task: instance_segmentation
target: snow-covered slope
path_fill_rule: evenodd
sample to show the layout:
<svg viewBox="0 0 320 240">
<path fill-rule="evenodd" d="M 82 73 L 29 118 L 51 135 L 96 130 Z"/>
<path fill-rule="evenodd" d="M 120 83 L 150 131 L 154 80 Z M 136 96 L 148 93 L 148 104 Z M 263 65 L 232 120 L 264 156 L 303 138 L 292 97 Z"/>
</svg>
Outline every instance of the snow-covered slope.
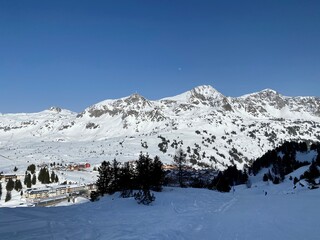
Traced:
<svg viewBox="0 0 320 240">
<path fill-rule="evenodd" d="M 278 145 L 285 140 L 301 140 L 320 141 L 320 98 L 314 97 L 286 97 L 270 89 L 236 98 L 226 97 L 210 86 L 200 86 L 174 97 L 165 98 L 155 101 L 149 100 L 140 95 L 136 94 L 119 99 L 106 100 L 89 107 L 79 114 L 70 111 L 54 107 L 39 113 L 23 114 L 0 114 L 0 154 L 12 160 L 12 165 L 28 161 L 34 161 L 41 162 L 91 160 L 95 163 L 116 158 L 120 161 L 134 160 L 140 151 L 147 152 L 152 156 L 157 155 L 165 162 L 170 163 L 177 148 L 181 147 L 185 151 L 194 166 L 223 168 L 227 165 L 234 163 L 240 167 Z"/>
<path fill-rule="evenodd" d="M 121 199 L 117 195 L 107 196 L 97 202 L 65 207 L 37 208 L 0 208 L 0 235 L 2 240 L 18 239 L 22 240 L 31 239 L 102 239 L 152 239 L 159 240 L 168 239 L 173 240 L 180 239 L 222 239 L 226 240 L 243 239 L 250 240 L 289 239 L 293 240 L 308 239 L 318 239 L 320 232 L 318 221 L 320 210 L 318 206 L 320 190 L 292 190 L 292 182 L 275 186 L 262 183 L 249 189 L 244 186 L 238 186 L 234 193 L 221 193 L 205 189 L 177 188 L 165 188 L 162 193 L 155 193 L 156 201 L 150 206 L 138 205 L 133 198 Z M 267 191 L 268 195 L 263 194 Z"/>
</svg>

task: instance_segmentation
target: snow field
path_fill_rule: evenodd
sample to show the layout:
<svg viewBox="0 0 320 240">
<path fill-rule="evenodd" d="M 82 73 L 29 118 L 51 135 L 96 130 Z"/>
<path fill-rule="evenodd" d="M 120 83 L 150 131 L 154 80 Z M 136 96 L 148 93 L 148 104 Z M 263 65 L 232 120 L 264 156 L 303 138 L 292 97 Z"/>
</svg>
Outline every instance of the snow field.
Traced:
<svg viewBox="0 0 320 240">
<path fill-rule="evenodd" d="M 235 192 L 221 193 L 204 189 L 196 189 L 188 188 L 184 189 L 167 187 L 160 193 L 155 193 L 156 199 L 152 206 L 138 205 L 133 198 L 125 199 L 118 198 L 118 194 L 103 197 L 99 202 L 87 203 L 65 207 L 35 208 L 0 208 L 0 235 L 2 240 L 13 239 L 84 239 L 162 239 L 222 239 L 227 240 L 241 239 L 245 240 L 268 239 L 317 239 L 320 233 L 319 225 L 317 220 L 320 213 L 318 206 L 318 201 L 320 194 L 320 190 L 298 190 L 289 194 L 287 190 L 293 187 L 289 182 L 282 185 L 277 185 L 279 191 L 271 191 L 274 185 L 261 184 L 248 190 L 244 185 L 236 187 Z M 263 191 L 269 191 L 266 197 Z"/>
</svg>

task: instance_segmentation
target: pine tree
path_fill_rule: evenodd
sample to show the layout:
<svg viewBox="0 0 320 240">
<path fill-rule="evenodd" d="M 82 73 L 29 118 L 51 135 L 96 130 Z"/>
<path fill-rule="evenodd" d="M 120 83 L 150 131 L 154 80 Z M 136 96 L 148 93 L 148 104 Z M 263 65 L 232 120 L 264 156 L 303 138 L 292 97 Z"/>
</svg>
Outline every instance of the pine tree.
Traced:
<svg viewBox="0 0 320 240">
<path fill-rule="evenodd" d="M 152 161 L 151 172 L 151 177 L 152 175 L 151 182 L 152 190 L 160 192 L 162 190 L 162 186 L 164 181 L 164 176 L 163 165 L 158 156 L 157 155 L 154 159 L 153 163 Z"/>
<path fill-rule="evenodd" d="M 6 190 L 8 191 L 12 191 L 14 188 L 14 182 L 10 177 L 9 179 L 6 186 Z"/>
<path fill-rule="evenodd" d="M 5 202 L 7 202 L 11 200 L 11 191 L 7 191 L 6 195 Z"/>
<path fill-rule="evenodd" d="M 2 192 L 2 185 L 0 181 L 0 198 L 1 200 Z"/>
<path fill-rule="evenodd" d="M 280 182 L 280 178 L 276 176 L 275 178 L 274 176 L 273 183 L 274 184 L 279 184 Z"/>
<path fill-rule="evenodd" d="M 222 172 L 219 172 L 219 173 L 213 180 L 209 188 L 212 189 L 214 189 L 221 192 L 228 192 L 232 189 L 231 188 L 228 181 Z"/>
<path fill-rule="evenodd" d="M 55 176 L 56 176 L 54 172 L 55 171 L 52 171 L 51 176 L 51 182 L 55 182 Z"/>
<path fill-rule="evenodd" d="M 312 163 L 309 168 L 307 172 L 304 173 L 305 178 L 308 183 L 313 185 L 314 183 L 315 185 L 315 179 L 319 177 L 320 176 L 320 172 L 317 166 L 316 162 L 312 162 Z"/>
<path fill-rule="evenodd" d="M 138 187 L 140 191 L 136 194 L 135 193 L 135 198 L 139 204 L 141 203 L 145 205 L 149 205 L 151 202 L 155 200 L 155 198 L 153 194 L 151 194 L 150 190 L 152 183 L 152 175 L 151 177 L 152 171 L 151 172 L 152 163 L 152 159 L 147 155 L 145 156 L 141 153 L 137 162 L 136 160 L 137 181 Z"/>
<path fill-rule="evenodd" d="M 47 168 L 45 168 L 44 175 L 44 180 L 43 184 L 49 184 L 50 182 L 50 176 L 49 172 Z"/>
<path fill-rule="evenodd" d="M 39 182 L 41 182 L 43 184 L 49 184 L 50 182 L 50 175 L 48 170 L 45 166 L 44 168 L 41 168 L 39 172 L 38 178 Z"/>
<path fill-rule="evenodd" d="M 295 184 L 299 182 L 299 181 L 297 177 L 294 177 L 293 182 L 294 185 L 297 185 Z"/>
<path fill-rule="evenodd" d="M 20 180 L 16 180 L 14 185 L 14 189 L 19 192 L 22 188 L 22 184 Z"/>
<path fill-rule="evenodd" d="M 151 185 L 151 167 L 152 161 L 147 154 L 146 156 L 141 153 L 140 154 L 139 159 L 140 160 L 136 161 L 137 180 L 137 181 L 139 189 L 150 189 Z"/>
<path fill-rule="evenodd" d="M 318 153 L 316 160 L 317 165 L 320 166 L 320 153 Z"/>
<path fill-rule="evenodd" d="M 55 178 L 55 182 L 58 183 L 59 181 L 58 175 L 56 175 Z"/>
<path fill-rule="evenodd" d="M 180 148 L 177 152 L 175 156 L 174 157 L 174 162 L 178 169 L 178 179 L 180 187 L 184 187 L 185 186 L 184 184 L 183 173 L 183 169 L 186 163 L 186 155 L 182 149 Z"/>
<path fill-rule="evenodd" d="M 28 172 L 26 170 L 24 180 L 24 185 L 27 185 Z"/>
<path fill-rule="evenodd" d="M 124 163 L 123 167 L 120 168 L 120 175 L 118 185 L 119 183 L 119 188 L 121 192 L 120 196 L 124 198 L 127 198 L 132 196 L 132 194 L 134 187 L 134 175 L 133 171 L 128 162 Z"/>
<path fill-rule="evenodd" d="M 15 166 L 13 170 L 15 172 L 19 169 Z"/>
<path fill-rule="evenodd" d="M 31 188 L 32 186 L 31 174 L 29 173 L 27 176 L 27 185 L 26 183 L 27 188 Z"/>
<path fill-rule="evenodd" d="M 120 163 L 115 159 L 114 159 L 111 166 L 111 181 L 109 186 L 107 190 L 108 193 L 111 194 L 115 193 L 115 192 L 119 191 L 119 186 L 120 168 Z"/>
<path fill-rule="evenodd" d="M 29 173 L 25 175 L 24 183 L 27 187 L 28 188 L 32 187 L 31 186 L 31 174 Z"/>
<path fill-rule="evenodd" d="M 98 179 L 96 183 L 97 187 L 98 193 L 99 194 L 102 196 L 108 192 L 108 188 L 110 183 L 112 179 L 112 174 L 110 164 L 110 162 L 103 161 L 98 169 L 99 175 L 98 174 Z"/>
<path fill-rule="evenodd" d="M 99 199 L 99 194 L 95 191 L 91 191 L 90 196 L 90 201 L 95 202 L 93 201 L 98 201 Z"/>
<path fill-rule="evenodd" d="M 44 179 L 44 168 L 41 168 L 39 172 L 38 177 L 39 182 L 43 183 Z"/>
<path fill-rule="evenodd" d="M 36 184 L 36 176 L 37 175 L 33 174 L 31 182 L 33 186 L 34 185 Z"/>
<path fill-rule="evenodd" d="M 32 164 L 28 166 L 27 171 L 30 171 L 32 175 L 33 174 L 35 173 L 36 166 L 33 164 Z"/>
</svg>

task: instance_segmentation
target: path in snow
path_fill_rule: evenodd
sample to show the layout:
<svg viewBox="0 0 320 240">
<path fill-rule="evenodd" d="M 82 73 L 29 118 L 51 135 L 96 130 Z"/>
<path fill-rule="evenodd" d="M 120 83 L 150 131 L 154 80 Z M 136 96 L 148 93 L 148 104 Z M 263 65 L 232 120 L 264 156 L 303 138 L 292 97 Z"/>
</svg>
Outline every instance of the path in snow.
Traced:
<svg viewBox="0 0 320 240">
<path fill-rule="evenodd" d="M 17 239 L 21 240 L 30 239 L 55 239 L 59 240 L 76 239 L 168 239 L 215 239 L 232 240 L 239 239 L 243 240 L 260 239 L 316 239 L 320 234 L 318 219 L 320 212 L 318 205 L 320 194 L 320 190 L 308 191 L 298 194 L 269 194 L 265 197 L 262 189 L 237 189 L 235 194 L 229 193 L 225 194 L 203 189 L 191 189 L 165 188 L 163 193 L 156 193 L 156 200 L 152 206 L 139 205 L 132 199 L 120 199 L 115 196 L 108 196 L 95 203 L 88 203 L 80 205 L 67 207 L 33 208 L 0 208 L 0 240 Z"/>
</svg>

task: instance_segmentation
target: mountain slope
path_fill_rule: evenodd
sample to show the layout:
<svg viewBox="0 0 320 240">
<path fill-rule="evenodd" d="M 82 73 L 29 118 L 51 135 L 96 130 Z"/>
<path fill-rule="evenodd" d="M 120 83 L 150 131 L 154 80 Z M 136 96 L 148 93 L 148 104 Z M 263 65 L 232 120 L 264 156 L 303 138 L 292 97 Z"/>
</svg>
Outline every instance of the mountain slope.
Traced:
<svg viewBox="0 0 320 240">
<path fill-rule="evenodd" d="M 133 198 L 125 199 L 119 198 L 115 195 L 107 196 L 96 202 L 67 207 L 33 208 L 0 208 L 0 214 L 6 218 L 0 218 L 0 235 L 2 240 L 17 239 L 23 240 L 28 239 L 152 239 L 202 239 L 206 240 L 215 238 L 228 240 L 237 239 L 259 239 L 263 240 L 274 239 L 317 239 L 320 233 L 317 220 L 320 213 L 318 205 L 320 190 L 292 190 L 292 186 L 286 185 L 270 185 L 264 184 L 254 188 L 248 189 L 243 186 L 236 187 L 235 193 L 221 193 L 204 189 L 180 188 L 166 188 L 160 193 L 155 193 L 156 199 L 152 206 L 142 206 L 137 204 Z M 268 191 L 268 196 L 263 195 L 264 190 Z"/>
<path fill-rule="evenodd" d="M 119 99 L 102 101 L 87 108 L 80 114 L 58 108 L 51 108 L 40 113 L 24 114 L 0 114 L 0 148 L 7 157 L 19 161 L 26 156 L 37 161 L 41 161 L 39 152 L 46 150 L 47 156 L 45 161 L 69 161 L 87 159 L 94 159 L 97 163 L 101 160 L 116 158 L 120 161 L 132 160 L 142 151 L 148 152 L 152 155 L 159 155 L 164 162 L 170 163 L 177 148 L 183 148 L 194 166 L 223 168 L 227 165 L 234 163 L 241 167 L 270 149 L 287 140 L 301 140 L 320 141 L 320 97 L 287 97 L 269 89 L 236 98 L 226 97 L 210 86 L 200 86 L 174 97 L 165 98 L 155 101 L 149 100 L 138 94 L 133 95 Z"/>
</svg>

